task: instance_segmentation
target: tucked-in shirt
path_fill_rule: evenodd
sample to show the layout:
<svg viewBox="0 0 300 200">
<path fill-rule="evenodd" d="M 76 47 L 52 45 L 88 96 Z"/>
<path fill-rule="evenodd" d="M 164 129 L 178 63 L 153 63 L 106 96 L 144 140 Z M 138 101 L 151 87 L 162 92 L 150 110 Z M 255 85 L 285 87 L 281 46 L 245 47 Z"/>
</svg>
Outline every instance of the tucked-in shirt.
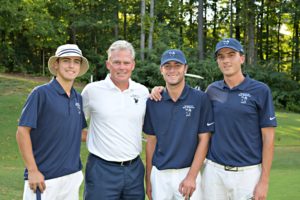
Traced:
<svg viewBox="0 0 300 200">
<path fill-rule="evenodd" d="M 207 89 L 207 93 L 212 102 L 215 122 L 215 131 L 211 138 L 211 142 L 207 158 L 220 164 L 234 166 L 246 166 L 258 164 L 262 162 L 262 134 L 261 129 L 267 127 L 275 127 L 277 124 L 273 105 L 271 92 L 268 86 L 261 82 L 252 79 L 247 76 L 241 84 L 231 89 L 225 84 L 223 80 L 212 83 Z"/>
<path fill-rule="evenodd" d="M 157 140 L 153 157 L 152 164 L 161 170 L 166 169 L 179 169 L 191 166 L 198 143 L 198 134 L 210 132 L 214 131 L 213 111 L 208 97 L 205 93 L 185 85 L 184 89 L 178 100 L 175 103 L 170 97 L 166 89 L 162 94 L 162 100 L 157 102 L 149 99 L 147 103 L 146 113 L 143 131 L 147 134 L 156 136 Z"/>
<path fill-rule="evenodd" d="M 72 87 L 70 98 L 65 92 L 55 78 L 50 83 L 36 87 L 29 96 L 23 108 L 19 124 L 21 126 L 30 127 L 31 129 L 30 135 L 34 157 L 38 168 L 45 177 L 45 179 L 50 179 L 70 174 L 81 170 L 82 166 L 80 158 L 81 130 L 87 126 L 82 108 L 82 97 Z M 25 171 L 25 179 L 28 178 L 27 168 Z"/>
<path fill-rule="evenodd" d="M 123 91 L 122 91 L 111 81 L 109 73 L 105 79 L 105 80 L 94 82 L 87 85 L 82 92 L 83 100 L 83 105 L 86 116 L 90 121 L 87 140 L 87 147 L 90 153 L 109 161 L 125 161 L 130 160 L 138 156 L 142 150 L 142 128 L 146 107 L 146 100 L 149 94 L 148 89 L 144 86 L 129 79 L 129 88 Z"/>
</svg>

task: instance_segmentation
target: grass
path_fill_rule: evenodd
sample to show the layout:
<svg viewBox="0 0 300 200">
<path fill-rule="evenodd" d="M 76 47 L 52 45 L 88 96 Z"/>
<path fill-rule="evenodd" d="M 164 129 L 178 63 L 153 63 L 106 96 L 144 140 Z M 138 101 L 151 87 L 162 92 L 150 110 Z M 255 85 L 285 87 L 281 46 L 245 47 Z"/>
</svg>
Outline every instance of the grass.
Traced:
<svg viewBox="0 0 300 200">
<path fill-rule="evenodd" d="M 2 74 L 0 74 L 0 132 L 1 139 L 0 144 L 0 199 L 11 200 L 17 200 L 22 199 L 23 185 L 23 173 L 24 167 L 17 145 L 15 138 L 15 133 L 19 116 L 23 105 L 28 95 L 32 88 L 42 83 L 32 80 L 26 80 L 22 78 L 15 78 L 7 77 Z M 300 114 L 284 112 L 281 111 L 276 113 L 279 126 L 276 130 L 276 134 L 275 145 L 276 143 L 275 154 L 271 174 L 268 200 L 295 200 L 300 199 L 299 183 L 300 177 Z M 85 165 L 88 152 L 87 152 L 84 142 L 81 148 L 81 155 L 84 166 Z M 83 184 L 81 187 L 81 197 L 82 199 Z M 83 87 L 78 87 L 80 91 Z M 144 154 L 142 156 L 144 159 Z"/>
</svg>

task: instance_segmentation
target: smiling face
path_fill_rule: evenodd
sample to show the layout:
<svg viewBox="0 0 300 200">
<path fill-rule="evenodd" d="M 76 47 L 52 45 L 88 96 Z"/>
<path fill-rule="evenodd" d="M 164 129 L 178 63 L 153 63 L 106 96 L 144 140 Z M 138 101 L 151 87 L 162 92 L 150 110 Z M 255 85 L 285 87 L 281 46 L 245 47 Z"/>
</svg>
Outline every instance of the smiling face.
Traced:
<svg viewBox="0 0 300 200">
<path fill-rule="evenodd" d="M 135 66 L 135 62 L 132 55 L 130 50 L 126 49 L 119 49 L 121 50 L 116 50 L 111 52 L 111 54 L 109 58 L 106 62 L 106 66 L 107 68 L 110 72 L 110 77 L 112 81 L 116 86 L 122 90 L 124 90 L 128 88 L 129 84 L 129 80 L 133 71 Z"/>
<path fill-rule="evenodd" d="M 160 70 L 167 85 L 172 86 L 181 85 L 179 84 L 184 84 L 184 77 L 187 70 L 187 65 L 182 64 L 178 62 L 172 61 L 170 61 L 161 66 Z"/>
<path fill-rule="evenodd" d="M 65 82 L 73 82 L 78 75 L 80 71 L 81 61 L 81 57 L 77 56 L 72 56 L 68 57 L 59 57 L 55 63 L 54 69 L 55 68 L 57 73 L 56 74 L 57 78 Z"/>
<path fill-rule="evenodd" d="M 217 54 L 217 61 L 219 68 L 225 77 L 232 77 L 234 76 L 242 73 L 241 66 L 244 63 L 245 59 L 244 55 L 242 55 L 238 52 L 230 48 L 222 48 L 224 49 L 220 49 Z"/>
</svg>

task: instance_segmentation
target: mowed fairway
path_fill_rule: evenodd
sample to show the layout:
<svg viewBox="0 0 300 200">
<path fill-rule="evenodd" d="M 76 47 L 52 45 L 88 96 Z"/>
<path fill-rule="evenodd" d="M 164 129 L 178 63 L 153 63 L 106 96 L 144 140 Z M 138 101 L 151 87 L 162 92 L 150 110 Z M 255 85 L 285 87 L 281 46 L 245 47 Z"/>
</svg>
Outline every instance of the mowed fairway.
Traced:
<svg viewBox="0 0 300 200">
<path fill-rule="evenodd" d="M 15 138 L 15 134 L 19 116 L 23 105 L 29 93 L 35 86 L 43 83 L 43 82 L 19 78 L 10 77 L 0 73 L 0 139 L 0 200 L 18 200 L 22 199 L 23 183 L 23 172 L 24 166 L 20 155 L 18 149 Z M 278 127 L 276 131 L 276 141 L 275 156 L 271 176 L 268 200 L 296 200 L 300 199 L 300 133 L 300 114 L 281 112 L 277 112 Z M 85 165 L 87 153 L 84 142 L 81 147 L 82 151 L 81 153 L 83 164 Z M 82 185 L 81 194 L 81 200 L 83 187 Z M 79 87 L 78 89 L 83 89 Z"/>
</svg>

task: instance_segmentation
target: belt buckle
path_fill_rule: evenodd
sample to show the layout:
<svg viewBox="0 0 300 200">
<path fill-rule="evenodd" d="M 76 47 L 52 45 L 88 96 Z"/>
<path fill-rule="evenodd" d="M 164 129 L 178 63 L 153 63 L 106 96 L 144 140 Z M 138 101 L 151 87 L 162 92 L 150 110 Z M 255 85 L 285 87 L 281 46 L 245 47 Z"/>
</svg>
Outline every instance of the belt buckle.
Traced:
<svg viewBox="0 0 300 200">
<path fill-rule="evenodd" d="M 224 166 L 224 170 L 227 171 L 239 172 L 238 171 L 238 167 L 230 166 Z"/>
</svg>

